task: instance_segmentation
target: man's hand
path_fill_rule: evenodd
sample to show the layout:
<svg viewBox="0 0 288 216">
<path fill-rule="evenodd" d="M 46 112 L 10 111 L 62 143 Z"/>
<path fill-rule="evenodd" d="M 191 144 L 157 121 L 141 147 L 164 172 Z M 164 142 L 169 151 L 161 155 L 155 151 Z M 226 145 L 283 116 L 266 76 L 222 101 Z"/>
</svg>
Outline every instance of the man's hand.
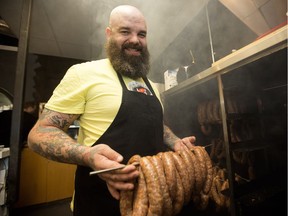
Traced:
<svg viewBox="0 0 288 216">
<path fill-rule="evenodd" d="M 178 151 L 183 149 L 185 145 L 188 149 L 189 149 L 193 147 L 196 144 L 194 144 L 196 140 L 196 137 L 194 136 L 188 136 L 190 137 L 186 137 L 175 141 L 174 146 L 174 151 Z"/>
<path fill-rule="evenodd" d="M 120 195 L 119 190 L 132 190 L 134 187 L 133 183 L 131 183 L 133 179 L 137 178 L 139 176 L 139 172 L 134 165 L 129 165 L 122 169 L 104 173 L 97 175 L 106 182 L 108 189 L 111 194 L 115 199 L 119 199 Z M 90 148 L 86 154 L 85 159 L 88 165 L 94 170 L 99 170 L 111 168 L 118 167 L 123 164 L 119 163 L 124 159 L 121 155 L 112 149 L 107 145 L 103 144 L 99 144 Z"/>
</svg>

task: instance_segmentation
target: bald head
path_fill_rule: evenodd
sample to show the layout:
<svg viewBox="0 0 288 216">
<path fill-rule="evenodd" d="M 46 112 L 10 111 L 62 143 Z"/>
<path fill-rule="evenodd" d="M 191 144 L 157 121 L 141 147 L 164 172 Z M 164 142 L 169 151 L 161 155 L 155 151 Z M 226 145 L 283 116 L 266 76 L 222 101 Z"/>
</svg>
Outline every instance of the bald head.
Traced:
<svg viewBox="0 0 288 216">
<path fill-rule="evenodd" d="M 143 23 L 146 29 L 146 22 L 144 17 L 140 10 L 133 6 L 129 5 L 120 5 L 113 9 L 110 15 L 109 25 L 111 29 L 112 28 L 119 25 L 119 23 L 123 22 L 124 21 L 129 21 L 138 22 Z"/>
<path fill-rule="evenodd" d="M 107 40 L 106 45 L 106 49 L 107 55 L 114 69 L 119 73 L 134 79 L 147 75 L 150 67 L 149 62 L 149 54 L 147 46 L 147 41 L 146 37 L 147 33 L 147 29 L 145 19 L 142 13 L 136 8 L 132 6 L 128 5 L 121 5 L 112 10 L 110 17 L 109 27 L 106 28 L 106 36 Z"/>
</svg>

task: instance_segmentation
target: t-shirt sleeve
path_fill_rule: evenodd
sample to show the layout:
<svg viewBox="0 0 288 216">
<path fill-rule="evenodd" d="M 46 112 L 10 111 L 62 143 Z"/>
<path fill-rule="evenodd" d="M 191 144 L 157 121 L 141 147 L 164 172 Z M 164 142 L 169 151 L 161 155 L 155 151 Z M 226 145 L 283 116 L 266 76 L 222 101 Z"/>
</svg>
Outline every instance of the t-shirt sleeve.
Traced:
<svg viewBox="0 0 288 216">
<path fill-rule="evenodd" d="M 82 81 L 78 71 L 77 70 L 77 66 L 71 66 L 73 67 L 69 68 L 62 80 L 54 90 L 52 95 L 48 102 L 45 104 L 45 108 L 51 109 L 51 110 L 63 113 L 72 114 L 82 114 L 84 111 L 85 97 L 86 93 L 85 84 L 80 81 Z"/>
</svg>

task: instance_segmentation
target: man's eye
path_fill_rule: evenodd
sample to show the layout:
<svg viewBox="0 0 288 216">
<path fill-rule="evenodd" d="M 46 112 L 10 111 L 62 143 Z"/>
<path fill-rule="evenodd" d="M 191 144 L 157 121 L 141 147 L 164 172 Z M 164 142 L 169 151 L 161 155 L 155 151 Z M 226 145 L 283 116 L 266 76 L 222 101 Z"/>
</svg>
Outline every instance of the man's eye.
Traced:
<svg viewBox="0 0 288 216">
<path fill-rule="evenodd" d="M 121 34 L 126 35 L 130 34 L 129 33 L 128 31 L 121 31 Z"/>
<path fill-rule="evenodd" d="M 139 37 L 144 38 L 146 37 L 146 34 L 145 33 L 141 33 L 140 35 L 139 33 Z"/>
</svg>

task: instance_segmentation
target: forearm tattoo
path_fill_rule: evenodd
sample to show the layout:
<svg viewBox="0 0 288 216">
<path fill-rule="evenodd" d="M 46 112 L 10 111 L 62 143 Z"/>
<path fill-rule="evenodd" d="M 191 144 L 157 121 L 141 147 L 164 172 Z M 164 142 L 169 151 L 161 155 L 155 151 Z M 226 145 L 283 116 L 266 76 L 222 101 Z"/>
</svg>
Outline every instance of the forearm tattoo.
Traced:
<svg viewBox="0 0 288 216">
<path fill-rule="evenodd" d="M 38 126 L 33 130 L 33 135 L 35 142 L 31 143 L 32 149 L 41 155 L 49 159 L 54 160 L 59 162 L 72 163 L 76 164 L 83 165 L 83 157 L 86 148 L 82 145 L 79 144 L 69 136 L 66 132 L 73 121 L 77 119 L 78 115 L 61 114 L 56 112 L 51 111 L 45 108 L 39 120 L 40 122 Z"/>
<path fill-rule="evenodd" d="M 179 139 L 171 130 L 170 128 L 165 125 L 164 126 L 164 144 L 166 144 L 170 149 L 174 149 L 174 147 L 175 141 Z"/>
</svg>

